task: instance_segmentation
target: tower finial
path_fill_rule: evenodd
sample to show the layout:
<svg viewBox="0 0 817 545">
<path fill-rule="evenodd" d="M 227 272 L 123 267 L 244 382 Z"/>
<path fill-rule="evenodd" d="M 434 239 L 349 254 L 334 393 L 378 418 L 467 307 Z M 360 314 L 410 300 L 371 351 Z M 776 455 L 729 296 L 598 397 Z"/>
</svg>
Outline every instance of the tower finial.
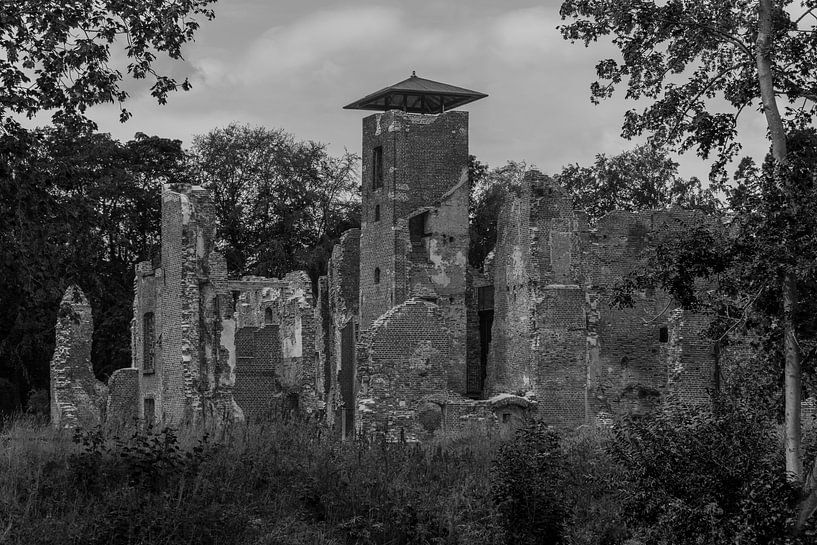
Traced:
<svg viewBox="0 0 817 545">
<path fill-rule="evenodd" d="M 413 69 L 412 72 L 411 77 L 417 77 L 416 74 L 416 73 Z"/>
</svg>

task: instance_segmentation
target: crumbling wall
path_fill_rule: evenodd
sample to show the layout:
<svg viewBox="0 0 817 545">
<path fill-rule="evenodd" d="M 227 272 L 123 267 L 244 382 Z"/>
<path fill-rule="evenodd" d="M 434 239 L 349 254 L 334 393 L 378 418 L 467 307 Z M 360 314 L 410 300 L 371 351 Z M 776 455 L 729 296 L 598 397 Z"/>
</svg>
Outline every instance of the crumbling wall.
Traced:
<svg viewBox="0 0 817 545">
<path fill-rule="evenodd" d="M 235 311 L 235 342 L 236 354 L 234 398 L 248 418 L 257 418 L 279 409 L 299 409 L 311 414 L 319 409 L 319 382 L 322 378 L 314 353 L 316 324 L 310 281 L 305 271 L 297 271 L 287 275 L 282 279 L 247 277 L 227 282 L 228 290 L 237 294 L 237 305 Z"/>
<path fill-rule="evenodd" d="M 91 361 L 91 348 L 93 329 L 91 306 L 81 289 L 73 284 L 66 291 L 60 303 L 56 325 L 56 337 L 55 350 L 50 364 L 51 422 L 53 426 L 58 428 L 79 426 L 91 427 L 101 423 L 106 402 L 107 388 L 94 377 Z"/>
<path fill-rule="evenodd" d="M 345 428 L 348 433 L 352 432 L 355 404 L 356 378 L 354 355 L 359 317 L 360 277 L 360 229 L 352 229 L 345 232 L 338 243 L 333 249 L 332 256 L 328 265 L 328 302 L 330 317 L 329 343 L 330 347 L 327 368 L 326 418 L 329 425 L 336 424 L 338 416 L 345 420 L 337 428 L 342 434 Z"/>
<path fill-rule="evenodd" d="M 131 324 L 131 345 L 132 367 L 139 370 L 140 398 L 137 403 L 138 418 L 144 418 L 145 399 L 154 408 L 162 406 L 162 384 L 163 364 L 162 337 L 164 312 L 162 307 L 164 280 L 164 270 L 160 267 L 155 267 L 151 261 L 136 263 L 134 285 L 134 314 Z"/>
<path fill-rule="evenodd" d="M 699 334 L 708 320 L 705 316 L 686 313 L 670 324 L 671 300 L 661 291 L 645 290 L 634 294 L 634 308 L 613 308 L 609 303 L 613 287 L 624 277 L 641 266 L 643 254 L 658 234 L 673 233 L 702 218 L 686 211 L 613 212 L 601 219 L 593 230 L 589 229 L 583 213 L 571 211 L 571 199 L 559 186 L 537 172 L 527 173 L 520 187 L 509 188 L 498 222 L 498 237 L 493 264 L 495 309 L 487 388 L 489 394 L 510 393 L 533 396 L 539 401 L 538 416 L 554 423 L 573 426 L 619 413 L 646 412 L 667 393 L 668 383 L 685 401 L 707 401 L 714 386 L 714 354 L 709 343 Z"/>
<path fill-rule="evenodd" d="M 233 377 L 235 362 L 232 299 L 226 283 L 226 264 L 223 257 L 215 250 L 215 211 L 208 192 L 200 186 L 180 185 L 166 187 L 162 194 L 162 267 L 153 271 L 154 281 L 148 281 L 146 271 L 137 271 L 139 299 L 135 307 L 134 323 L 137 331 L 133 336 L 136 347 L 136 367 L 142 370 L 143 389 L 142 414 L 147 410 L 154 411 L 157 418 L 166 423 L 202 420 L 239 420 L 243 417 L 232 396 Z M 156 308 L 157 354 L 154 378 L 146 378 L 144 348 L 138 348 L 145 333 L 139 323 L 150 303 Z"/>
<path fill-rule="evenodd" d="M 108 393 L 105 427 L 115 432 L 120 432 L 136 425 L 139 418 L 139 409 L 141 402 L 139 383 L 139 369 L 133 368 L 123 368 L 113 372 L 108 381 Z"/>
<path fill-rule="evenodd" d="M 359 390 L 357 394 L 359 432 L 365 434 L 383 434 L 391 440 L 417 440 L 428 436 L 441 427 L 443 409 L 436 397 L 447 392 L 446 370 L 451 353 L 451 343 L 444 319 L 438 306 L 428 301 L 414 298 L 397 306 L 379 318 L 370 329 L 361 334 L 358 361 Z"/>
<path fill-rule="evenodd" d="M 672 236 L 706 220 L 699 214 L 678 209 L 669 211 L 613 212 L 600 219 L 595 230 L 589 234 L 583 264 L 592 316 L 592 331 L 588 331 L 588 339 L 593 335 L 596 348 L 588 356 L 588 400 L 590 414 L 645 413 L 672 390 L 686 402 L 708 402 L 715 387 L 716 363 L 712 343 L 702 335 L 709 318 L 699 314 L 681 312 L 664 292 L 648 289 L 633 294 L 634 306 L 630 308 L 613 308 L 609 303 L 612 288 L 624 277 L 642 267 L 644 251 L 660 236 Z"/>
<path fill-rule="evenodd" d="M 464 260 L 460 266 L 455 254 L 462 248 L 467 252 L 468 138 L 468 112 L 453 111 L 438 115 L 421 115 L 393 110 L 363 118 L 363 169 L 360 278 L 361 329 L 365 329 L 383 313 L 412 296 L 412 264 L 419 260 L 411 257 L 408 218 L 436 207 L 436 236 L 433 249 L 424 232 L 422 238 L 427 240 L 428 262 L 432 252 L 438 262 L 434 273 L 438 285 L 449 285 L 456 272 L 451 267 L 462 267 L 462 278 L 453 281 L 464 283 Z M 378 149 L 382 157 L 382 182 L 378 184 L 374 158 Z M 430 220 L 428 228 L 434 230 L 435 224 Z M 444 232 L 446 236 L 444 245 L 441 237 Z M 452 292 L 456 284 L 447 289 Z M 464 287 L 458 292 L 464 294 Z"/>
</svg>

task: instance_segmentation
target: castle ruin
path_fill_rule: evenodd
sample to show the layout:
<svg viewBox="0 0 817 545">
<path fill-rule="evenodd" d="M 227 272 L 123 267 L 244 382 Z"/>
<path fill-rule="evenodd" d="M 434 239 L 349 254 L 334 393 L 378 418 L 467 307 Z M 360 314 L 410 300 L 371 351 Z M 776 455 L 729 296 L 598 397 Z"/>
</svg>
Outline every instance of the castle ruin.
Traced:
<svg viewBox="0 0 817 545">
<path fill-rule="evenodd" d="M 376 111 L 362 120 L 362 223 L 342 236 L 314 295 L 308 275 L 298 270 L 280 279 L 258 277 L 228 278 L 224 259 L 215 248 L 215 216 L 208 192 L 199 186 L 167 186 L 162 195 L 162 259 L 136 264 L 132 349 L 138 418 L 166 422 L 266 419 L 279 410 L 298 410 L 324 420 L 346 438 L 360 432 L 414 441 L 473 425 L 507 429 L 527 415 L 569 427 L 606 421 L 615 414 L 645 411 L 670 394 L 690 402 L 707 403 L 717 383 L 717 351 L 697 333 L 706 325 L 705 317 L 676 310 L 665 294 L 651 289 L 637 293 L 633 309 L 612 309 L 606 298 L 617 279 L 635 270 L 642 252 L 659 230 L 681 229 L 700 218 L 688 211 L 613 212 L 591 229 L 583 212 L 573 210 L 569 194 L 535 170 L 505 194 L 493 257 L 480 271 L 467 265 L 469 239 L 468 112 L 454 109 L 487 95 L 413 76 L 346 106 Z"/>
</svg>

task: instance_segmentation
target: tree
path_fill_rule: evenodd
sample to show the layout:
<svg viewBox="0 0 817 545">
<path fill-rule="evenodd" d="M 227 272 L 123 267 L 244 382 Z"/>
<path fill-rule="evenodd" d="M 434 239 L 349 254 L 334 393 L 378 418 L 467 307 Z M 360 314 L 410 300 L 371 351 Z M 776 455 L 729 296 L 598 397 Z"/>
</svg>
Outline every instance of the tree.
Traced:
<svg viewBox="0 0 817 545">
<path fill-rule="evenodd" d="M 787 133 L 806 127 L 813 117 L 817 75 L 813 69 L 817 60 L 817 28 L 809 22 L 817 6 L 813 0 L 802 0 L 803 12 L 794 19 L 786 9 L 792 1 L 754 0 L 704 1 L 670 0 L 662 5 L 642 0 L 566 0 L 561 7 L 562 17 L 577 19 L 561 27 L 564 38 L 589 42 L 611 35 L 624 60 L 605 59 L 595 66 L 600 80 L 590 86 L 594 102 L 612 95 L 616 86 L 626 79 L 627 98 L 648 100 L 649 105 L 642 111 L 628 110 L 622 131 L 625 138 L 648 132 L 654 141 L 674 146 L 683 151 L 694 148 L 704 159 L 716 152 L 711 178 L 724 184 L 727 164 L 741 149 L 736 139 L 738 116 L 748 107 L 758 108 L 765 117 L 772 148 L 774 185 L 780 190 L 781 200 L 774 202 L 774 212 L 785 215 L 798 202 L 797 187 L 789 176 Z M 795 320 L 799 301 L 798 284 L 808 280 L 811 268 L 804 263 L 817 257 L 797 251 L 798 241 L 780 237 L 776 245 L 784 249 L 766 271 L 767 279 L 782 295 L 783 352 L 785 356 L 786 469 L 794 480 L 802 483 L 804 476 L 800 456 L 800 416 L 801 372 Z M 779 100 L 788 105 L 781 115 Z"/>
<path fill-rule="evenodd" d="M 359 183 L 357 176 L 358 156 L 348 153 L 338 157 L 329 156 L 323 143 L 297 141 L 283 130 L 234 124 L 194 137 L 193 148 L 201 182 L 210 190 L 215 205 L 221 248 L 225 255 L 230 273 L 238 276 L 247 274 L 279 277 L 295 269 L 307 269 L 314 282 L 325 270 L 333 245 L 344 230 L 359 226 L 360 206 L 356 190 Z"/>
<path fill-rule="evenodd" d="M 129 325 L 132 317 L 133 263 L 150 258 L 158 249 L 160 230 L 160 191 L 163 183 L 189 181 L 187 159 L 180 142 L 140 134 L 124 145 L 107 135 L 50 128 L 0 138 L 0 153 L 5 160 L 0 163 L 0 301 L 0 376 L 9 376 L 25 395 L 29 387 L 47 388 L 58 303 L 68 285 L 78 283 L 91 300 L 94 316 L 92 359 L 97 376 L 103 377 L 131 363 Z"/>
<path fill-rule="evenodd" d="M 713 214 L 718 208 L 718 201 L 710 190 L 702 188 L 700 180 L 694 177 L 687 180 L 678 176 L 677 170 L 678 164 L 671 159 L 665 151 L 648 145 L 642 145 L 612 157 L 598 153 L 592 166 L 586 167 L 575 164 L 566 166 L 553 178 L 572 194 L 574 209 L 587 211 L 591 224 L 612 210 L 642 210 L 667 208 L 677 206 L 688 209 L 696 209 Z"/>
<path fill-rule="evenodd" d="M 637 542 L 662 544 L 735 543 L 759 545 L 805 543 L 804 539 L 787 539 L 788 521 L 796 514 L 799 490 L 795 483 L 788 482 L 783 471 L 784 458 L 773 437 L 768 432 L 768 422 L 754 413 L 724 400 L 717 400 L 714 412 L 701 414 L 700 408 L 669 404 L 648 415 L 624 418 L 614 429 L 609 449 L 614 459 L 624 468 L 623 475 L 616 475 L 626 526 Z"/>
<path fill-rule="evenodd" d="M 469 157 L 469 173 L 471 181 L 469 207 L 469 225 L 470 241 L 468 262 L 472 267 L 481 268 L 487 256 L 493 249 L 496 243 L 498 218 L 502 205 L 505 192 L 509 189 L 520 184 L 523 176 L 528 168 L 526 164 L 510 161 L 504 166 L 489 170 L 487 166 L 477 160 L 473 155 Z"/>
<path fill-rule="evenodd" d="M 85 116 L 87 108 L 96 104 L 118 102 L 120 106 L 120 120 L 127 120 L 131 115 L 122 105 L 130 94 L 122 87 L 123 73 L 110 65 L 112 48 L 120 46 L 128 60 L 126 73 L 135 79 L 152 78 L 150 92 L 161 104 L 165 103 L 169 93 L 178 89 L 188 90 L 191 86 L 187 78 L 179 84 L 174 78 L 156 71 L 157 54 L 163 54 L 174 60 L 182 59 L 182 47 L 191 40 L 199 26 L 196 18 L 212 19 L 215 13 L 206 7 L 215 0 L 131 0 L 126 2 L 109 0 L 66 2 L 62 0 L 14 0 L 0 3 L 0 44 L 5 54 L 0 57 L 1 90 L 0 95 L 0 126 L 8 133 L 20 129 L 13 115 L 24 115 L 30 118 L 42 110 L 52 111 L 54 123 L 93 125 Z"/>
</svg>

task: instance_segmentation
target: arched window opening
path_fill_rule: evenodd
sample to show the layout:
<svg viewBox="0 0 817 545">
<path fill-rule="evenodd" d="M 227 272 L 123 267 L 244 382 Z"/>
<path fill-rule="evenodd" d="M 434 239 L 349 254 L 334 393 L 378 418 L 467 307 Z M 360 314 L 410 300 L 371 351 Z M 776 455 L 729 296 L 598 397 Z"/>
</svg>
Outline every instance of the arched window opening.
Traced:
<svg viewBox="0 0 817 545">
<path fill-rule="evenodd" d="M 272 324 L 273 322 L 273 311 L 271 307 L 267 307 L 265 310 L 265 324 Z"/>
</svg>

